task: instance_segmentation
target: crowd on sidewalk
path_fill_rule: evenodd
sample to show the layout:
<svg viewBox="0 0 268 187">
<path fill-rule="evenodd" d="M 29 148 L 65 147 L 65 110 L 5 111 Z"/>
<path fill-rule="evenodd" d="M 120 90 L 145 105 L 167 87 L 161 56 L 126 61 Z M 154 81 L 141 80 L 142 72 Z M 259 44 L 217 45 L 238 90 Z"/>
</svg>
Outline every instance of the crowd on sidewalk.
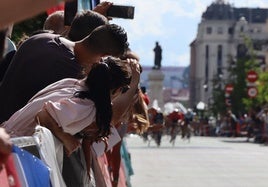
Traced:
<svg viewBox="0 0 268 187">
<path fill-rule="evenodd" d="M 170 136 L 170 142 L 174 145 L 176 137 L 180 134 L 182 139 L 187 139 L 189 140 L 191 136 L 200 136 L 223 137 L 245 137 L 245 141 L 250 142 L 268 145 L 268 109 L 267 105 L 262 107 L 257 107 L 248 111 L 248 113 L 241 115 L 236 115 L 229 109 L 216 117 L 207 115 L 207 114 L 195 112 L 189 108 L 186 113 L 186 111 L 180 110 L 176 108 L 171 112 L 163 114 L 160 109 L 152 108 L 148 109 L 150 124 L 151 125 L 148 129 L 143 135 L 142 138 L 146 141 L 154 140 L 159 147 L 161 143 L 161 137 L 165 135 Z"/>
<path fill-rule="evenodd" d="M 258 107 L 251 109 L 246 113 L 242 115 L 236 115 L 229 109 L 224 113 L 216 117 L 211 116 L 209 117 L 204 117 L 201 119 L 198 118 L 198 116 L 194 117 L 192 124 L 194 134 L 204 136 L 213 136 L 236 137 L 247 137 L 247 141 L 264 144 L 268 144 L 268 109 L 265 105 L 264 107 Z"/>
</svg>

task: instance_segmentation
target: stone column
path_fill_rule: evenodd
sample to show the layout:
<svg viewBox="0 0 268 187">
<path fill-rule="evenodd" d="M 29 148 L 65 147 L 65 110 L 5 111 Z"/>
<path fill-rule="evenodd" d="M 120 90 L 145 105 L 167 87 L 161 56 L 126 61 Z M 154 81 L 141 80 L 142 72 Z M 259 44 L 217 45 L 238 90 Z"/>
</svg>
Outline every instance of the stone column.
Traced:
<svg viewBox="0 0 268 187">
<path fill-rule="evenodd" d="M 163 84 L 164 76 L 163 72 L 159 69 L 152 69 L 152 70 L 148 75 L 148 82 L 149 86 L 148 95 L 150 99 L 151 103 L 150 101 L 149 107 L 153 107 L 152 106 L 155 100 L 157 101 L 158 105 L 161 109 L 162 112 L 164 108 L 163 93 Z"/>
</svg>

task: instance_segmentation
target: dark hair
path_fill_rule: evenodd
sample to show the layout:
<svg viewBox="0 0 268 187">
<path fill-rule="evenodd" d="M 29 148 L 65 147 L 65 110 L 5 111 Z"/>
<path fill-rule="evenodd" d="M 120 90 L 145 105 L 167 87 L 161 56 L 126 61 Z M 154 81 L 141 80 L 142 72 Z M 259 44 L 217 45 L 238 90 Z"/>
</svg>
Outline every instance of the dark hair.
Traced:
<svg viewBox="0 0 268 187">
<path fill-rule="evenodd" d="M 127 50 L 129 45 L 127 40 L 128 40 L 126 31 L 120 26 L 115 24 L 108 24 L 100 26 L 93 31 L 92 32 L 87 38 L 85 38 L 84 42 L 87 47 L 93 47 L 96 52 L 106 54 L 104 55 L 109 55 L 119 57 L 123 55 Z"/>
<path fill-rule="evenodd" d="M 142 93 L 146 93 L 146 87 L 145 86 L 141 86 L 140 88 L 142 92 Z"/>
<path fill-rule="evenodd" d="M 120 63 L 120 59 L 110 58 L 106 58 L 103 63 L 94 64 L 85 81 L 85 85 L 87 86 L 88 90 L 80 91 L 75 93 L 75 96 L 80 98 L 85 99 L 85 98 L 90 99 L 94 102 L 96 109 L 96 123 L 99 129 L 99 137 L 104 137 L 109 135 L 110 131 L 110 125 L 112 117 L 112 108 L 110 95 L 110 91 L 114 90 L 127 85 L 130 81 L 130 74 L 129 69 L 125 68 L 126 64 Z"/>
<path fill-rule="evenodd" d="M 68 38 L 73 41 L 77 41 L 81 40 L 87 36 L 96 28 L 102 25 L 104 25 L 108 23 L 108 19 L 104 16 L 96 12 L 89 10 L 78 13 L 77 13 L 73 21 L 72 22 L 69 33 L 68 34 Z"/>
<path fill-rule="evenodd" d="M 0 31 L 0 60 L 2 60 L 5 48 L 5 44 L 6 40 L 5 41 L 6 37 L 6 34 L 7 30 L 5 29 L 1 30 Z"/>
<path fill-rule="evenodd" d="M 43 29 L 46 30 L 50 30 L 54 31 L 54 34 L 64 34 L 65 30 L 66 31 L 64 23 L 64 12 L 63 10 L 60 10 L 56 11 L 49 15 L 46 19 L 43 25 Z"/>
<path fill-rule="evenodd" d="M 114 24 L 110 24 L 110 28 L 109 26 L 108 28 L 113 36 L 116 40 L 118 48 L 118 50 L 122 52 L 119 52 L 119 54 L 120 55 L 124 55 L 125 52 L 129 49 L 129 45 L 126 31 L 121 27 L 118 25 Z"/>
</svg>

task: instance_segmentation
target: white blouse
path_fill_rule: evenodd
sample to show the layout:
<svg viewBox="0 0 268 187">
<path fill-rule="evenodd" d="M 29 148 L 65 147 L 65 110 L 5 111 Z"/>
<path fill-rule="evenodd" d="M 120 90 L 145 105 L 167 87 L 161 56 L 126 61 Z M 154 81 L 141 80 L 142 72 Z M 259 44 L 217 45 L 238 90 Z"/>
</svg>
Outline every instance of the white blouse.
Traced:
<svg viewBox="0 0 268 187">
<path fill-rule="evenodd" d="M 82 99 L 73 97 L 73 95 L 76 91 L 84 89 L 83 81 L 80 80 L 67 78 L 54 83 L 48 86 L 36 94 L 26 105 L 11 116 L 10 119 L 3 123 L 1 126 L 4 127 L 11 137 L 26 136 L 31 136 L 34 132 L 36 124 L 34 119 L 36 114 L 44 107 L 47 109 L 50 114 L 63 129 L 66 133 L 75 134 L 84 128 L 92 123 L 95 119 L 95 107 L 93 101 L 86 99 Z"/>
<path fill-rule="evenodd" d="M 45 103 L 44 107 L 63 130 L 65 132 L 69 133 L 73 135 L 81 131 L 95 121 L 95 116 L 96 112 L 95 107 L 93 101 L 87 99 L 83 99 L 77 98 L 71 97 L 73 98 L 67 98 L 59 99 L 61 100 L 55 102 L 49 101 Z"/>
</svg>

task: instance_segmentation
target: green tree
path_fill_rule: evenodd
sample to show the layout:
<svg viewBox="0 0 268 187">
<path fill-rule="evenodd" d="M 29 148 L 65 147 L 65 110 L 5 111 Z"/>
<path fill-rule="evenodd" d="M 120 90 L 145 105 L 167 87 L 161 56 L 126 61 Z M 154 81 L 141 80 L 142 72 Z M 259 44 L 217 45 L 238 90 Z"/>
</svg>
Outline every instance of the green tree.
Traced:
<svg viewBox="0 0 268 187">
<path fill-rule="evenodd" d="M 234 88 L 230 95 L 231 103 L 231 109 L 236 115 L 240 115 L 244 113 L 253 107 L 260 106 L 260 104 L 268 100 L 268 86 L 263 87 L 264 83 L 268 81 L 268 75 L 264 74 L 260 74 L 260 70 L 253 47 L 252 41 L 249 37 L 244 37 L 244 43 L 240 45 L 242 50 L 238 52 L 237 60 L 233 60 L 231 56 L 229 57 L 227 70 L 228 74 L 228 79 L 224 80 L 224 84 L 232 84 Z M 213 90 L 213 105 L 209 108 L 215 113 L 222 113 L 226 111 L 227 107 L 225 103 L 225 93 L 224 86 L 217 87 L 216 85 Z M 247 83 L 246 79 L 248 70 L 253 70 L 259 73 L 260 75 L 258 90 L 260 94 L 255 98 L 249 98 L 247 94 Z M 214 80 L 215 85 L 219 84 L 222 80 L 216 77 Z"/>
<path fill-rule="evenodd" d="M 257 60 L 255 50 L 254 52 L 253 42 L 250 38 L 246 37 L 245 39 L 245 43 L 247 47 L 248 51 L 245 61 L 245 79 L 246 81 L 246 76 L 248 72 L 249 71 L 251 70 L 256 71 L 260 78 L 261 73 L 262 75 L 260 65 Z M 264 100 L 262 95 L 266 93 L 262 93 L 261 96 L 259 93 L 256 98 L 251 98 L 246 94 L 246 95 L 242 100 L 243 104 L 245 105 L 245 109 L 248 111 L 249 109 L 254 108 L 261 106 Z M 260 89 L 263 89 L 258 86 L 257 87 L 257 82 L 256 84 L 258 92 L 260 92 Z M 247 92 L 248 87 L 246 87 L 245 93 L 248 93 Z M 264 78 L 265 80 L 265 76 L 261 76 L 263 80 Z M 265 89 L 264 88 L 261 92 L 265 91 Z"/>
<path fill-rule="evenodd" d="M 268 103 L 268 83 L 267 85 L 268 79 L 268 72 L 260 72 L 258 77 L 259 77 L 258 81 L 257 82 L 257 86 L 258 94 L 256 98 L 257 99 L 257 103 L 259 104 Z"/>
<path fill-rule="evenodd" d="M 15 24 L 14 25 L 12 33 L 12 37 L 11 38 L 16 44 L 20 41 L 23 36 L 28 36 L 32 35 L 32 33 L 43 28 L 43 24 L 46 18 L 47 18 L 47 14 L 46 13 L 42 13 L 42 14 L 36 16 L 30 19 L 23 21 L 19 23 Z"/>
<path fill-rule="evenodd" d="M 232 110 L 236 115 L 245 113 L 246 109 L 245 102 L 244 104 L 243 99 L 247 98 L 247 89 L 246 80 L 247 64 L 246 62 L 248 57 L 242 57 L 244 58 L 239 58 L 236 62 L 236 66 L 233 68 L 232 69 L 230 75 L 231 81 L 234 87 L 233 91 L 231 94 Z"/>
<path fill-rule="evenodd" d="M 214 114 L 213 115 L 213 116 L 217 116 L 217 114 L 224 113 L 226 108 L 225 99 L 224 85 L 220 77 L 217 76 L 216 75 L 212 81 L 213 82 L 212 99 L 213 103 L 210 103 L 209 108 L 210 113 Z"/>
</svg>

